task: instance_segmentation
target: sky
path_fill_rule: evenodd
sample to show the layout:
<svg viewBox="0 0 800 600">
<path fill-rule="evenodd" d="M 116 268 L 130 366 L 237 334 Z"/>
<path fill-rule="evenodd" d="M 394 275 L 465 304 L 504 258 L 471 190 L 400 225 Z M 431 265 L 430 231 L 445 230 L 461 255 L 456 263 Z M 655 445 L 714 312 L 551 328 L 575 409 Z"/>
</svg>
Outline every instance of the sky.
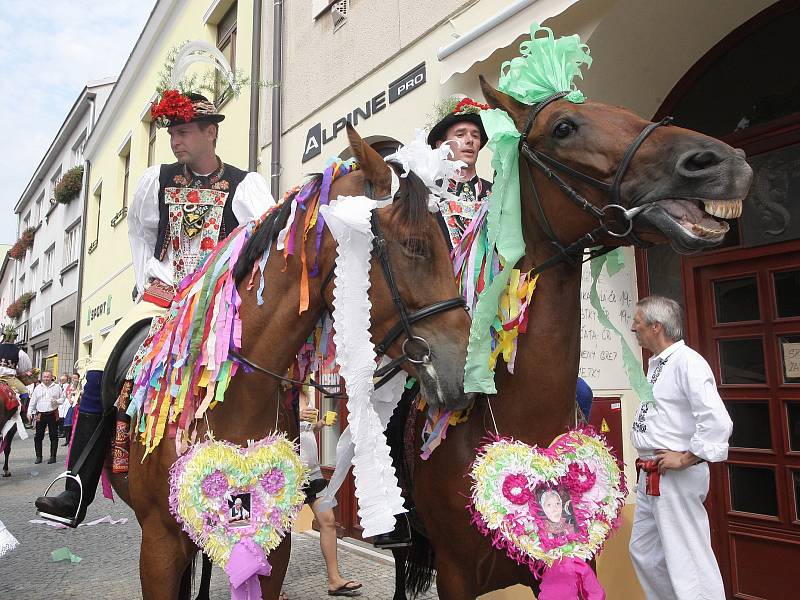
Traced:
<svg viewBox="0 0 800 600">
<path fill-rule="evenodd" d="M 17 238 L 17 215 L 12 211 L 75 101 L 88 81 L 119 75 L 154 5 L 155 0 L 51 0 L 41 1 L 19 0 L 0 0 L 0 81 L 2 85 L 0 96 L 0 111 L 3 143 L 0 150 L 7 179 L 0 193 L 0 244 L 12 244 Z"/>
</svg>

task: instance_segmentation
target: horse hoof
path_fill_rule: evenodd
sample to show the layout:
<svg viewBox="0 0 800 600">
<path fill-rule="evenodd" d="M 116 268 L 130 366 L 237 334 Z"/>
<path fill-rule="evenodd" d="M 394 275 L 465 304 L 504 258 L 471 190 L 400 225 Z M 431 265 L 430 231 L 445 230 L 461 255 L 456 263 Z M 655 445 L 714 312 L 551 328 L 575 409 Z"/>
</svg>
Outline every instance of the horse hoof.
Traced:
<svg viewBox="0 0 800 600">
<path fill-rule="evenodd" d="M 2 477 L 7 478 L 5 477 L 10 477 L 11 475 L 10 471 L 6 470 L 4 470 Z"/>
</svg>

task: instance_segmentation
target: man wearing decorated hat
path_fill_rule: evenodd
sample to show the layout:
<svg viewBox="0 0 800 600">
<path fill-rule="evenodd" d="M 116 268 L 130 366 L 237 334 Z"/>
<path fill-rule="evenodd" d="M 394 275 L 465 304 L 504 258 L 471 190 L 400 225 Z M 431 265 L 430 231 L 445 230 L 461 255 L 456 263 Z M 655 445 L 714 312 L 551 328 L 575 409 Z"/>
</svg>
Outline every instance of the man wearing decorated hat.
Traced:
<svg viewBox="0 0 800 600">
<path fill-rule="evenodd" d="M 479 111 L 490 108 L 467 97 L 451 96 L 438 105 L 434 124 L 430 129 L 427 139 L 428 144 L 433 148 L 437 148 L 447 141 L 453 154 L 452 160 L 462 161 L 467 165 L 461 169 L 461 177 L 449 180 L 447 190 L 453 194 L 454 198 L 441 200 L 439 206 L 452 247 L 457 246 L 466 230 L 477 215 L 481 206 L 491 193 L 492 183 L 477 176 L 476 167 L 479 153 L 488 140 Z"/>
<path fill-rule="evenodd" d="M 103 372 L 111 352 L 129 329 L 143 320 L 152 319 L 149 337 L 162 325 L 177 284 L 196 269 L 218 244 L 240 224 L 261 216 L 274 202 L 263 177 L 256 173 L 249 173 L 225 163 L 216 155 L 215 148 L 223 115 L 218 113 L 213 103 L 200 94 L 166 90 L 151 110 L 151 117 L 169 132 L 171 148 L 178 162 L 148 168 L 141 177 L 127 215 L 133 265 L 135 270 L 137 303 L 115 327 L 101 347 L 93 353 L 88 366 L 69 458 L 70 474 L 80 477 L 80 485 L 72 478 L 66 479 L 66 490 L 56 497 L 39 497 L 35 502 L 40 516 L 76 527 L 85 517 L 87 507 L 93 500 L 109 444 L 115 411 L 104 410 L 101 393 Z M 81 486 L 84 499 L 80 503 Z"/>
</svg>

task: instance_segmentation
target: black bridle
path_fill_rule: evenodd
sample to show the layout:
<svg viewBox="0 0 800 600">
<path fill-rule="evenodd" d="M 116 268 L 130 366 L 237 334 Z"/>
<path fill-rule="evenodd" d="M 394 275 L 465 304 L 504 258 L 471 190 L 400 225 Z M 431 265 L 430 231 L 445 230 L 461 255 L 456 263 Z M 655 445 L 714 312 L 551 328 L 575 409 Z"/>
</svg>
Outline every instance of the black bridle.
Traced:
<svg viewBox="0 0 800 600">
<path fill-rule="evenodd" d="M 539 273 L 563 261 L 574 267 L 581 263 L 585 249 L 601 245 L 600 239 L 605 236 L 626 240 L 639 247 L 648 247 L 633 231 L 633 218 L 653 205 L 646 205 L 628 209 L 621 205 L 620 191 L 623 179 L 636 153 L 649 135 L 659 126 L 669 126 L 672 122 L 672 116 L 647 125 L 627 149 L 610 183 L 599 180 L 575 169 L 535 149 L 528 144 L 527 138 L 539 113 L 549 104 L 566 96 L 569 92 L 560 92 L 550 96 L 532 107 L 520 139 L 519 150 L 529 164 L 538 169 L 551 181 L 579 208 L 597 219 L 599 226 L 565 247 L 558 239 L 545 213 L 535 184 L 529 169 L 524 167 L 537 209 L 540 225 L 556 250 L 555 254 L 533 269 L 532 273 Z M 595 206 L 564 180 L 556 171 L 585 183 L 608 195 L 612 202 L 601 207 Z M 590 259 L 613 250 L 614 246 L 601 246 L 589 252 Z M 617 220 L 622 224 L 621 228 L 613 227 Z"/>
<path fill-rule="evenodd" d="M 457 308 L 466 308 L 466 301 L 460 296 L 434 303 L 414 312 L 409 312 L 400 294 L 388 254 L 388 243 L 380 226 L 376 208 L 372 210 L 370 222 L 373 239 L 372 255 L 376 257 L 380 265 L 398 315 L 399 320 L 376 346 L 377 357 L 383 357 L 389 348 L 401 335 L 405 335 L 401 348 L 401 355 L 374 372 L 375 390 L 387 383 L 400 371 L 403 362 L 408 361 L 416 365 L 429 363 L 431 358 L 431 350 L 429 342 L 424 338 L 413 333 L 412 325 L 431 316 Z M 251 369 L 293 385 L 309 385 L 320 391 L 324 396 L 341 397 L 343 385 L 324 386 L 314 381 L 307 382 L 289 378 L 257 365 L 236 352 L 230 351 L 229 356 Z M 379 202 L 392 200 L 391 196 L 373 198 L 371 183 L 365 178 L 364 192 L 366 196 Z M 334 279 L 334 268 L 331 268 L 322 283 L 320 293 L 324 294 L 327 287 Z"/>
</svg>

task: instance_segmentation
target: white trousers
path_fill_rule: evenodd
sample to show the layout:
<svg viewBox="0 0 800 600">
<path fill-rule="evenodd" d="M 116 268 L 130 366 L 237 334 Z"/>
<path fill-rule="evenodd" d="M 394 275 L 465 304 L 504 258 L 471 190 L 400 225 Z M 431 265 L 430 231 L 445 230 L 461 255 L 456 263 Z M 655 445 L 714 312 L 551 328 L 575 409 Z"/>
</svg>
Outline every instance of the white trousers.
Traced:
<svg viewBox="0 0 800 600">
<path fill-rule="evenodd" d="M 648 600 L 725 600 L 724 588 L 719 568 L 711 546 L 708 516 L 703 503 L 709 490 L 709 467 L 705 462 L 682 470 L 670 470 L 660 477 L 660 496 L 648 496 L 645 491 L 646 474 L 642 471 L 637 486 L 637 502 L 629 549 L 636 574 Z"/>
</svg>

